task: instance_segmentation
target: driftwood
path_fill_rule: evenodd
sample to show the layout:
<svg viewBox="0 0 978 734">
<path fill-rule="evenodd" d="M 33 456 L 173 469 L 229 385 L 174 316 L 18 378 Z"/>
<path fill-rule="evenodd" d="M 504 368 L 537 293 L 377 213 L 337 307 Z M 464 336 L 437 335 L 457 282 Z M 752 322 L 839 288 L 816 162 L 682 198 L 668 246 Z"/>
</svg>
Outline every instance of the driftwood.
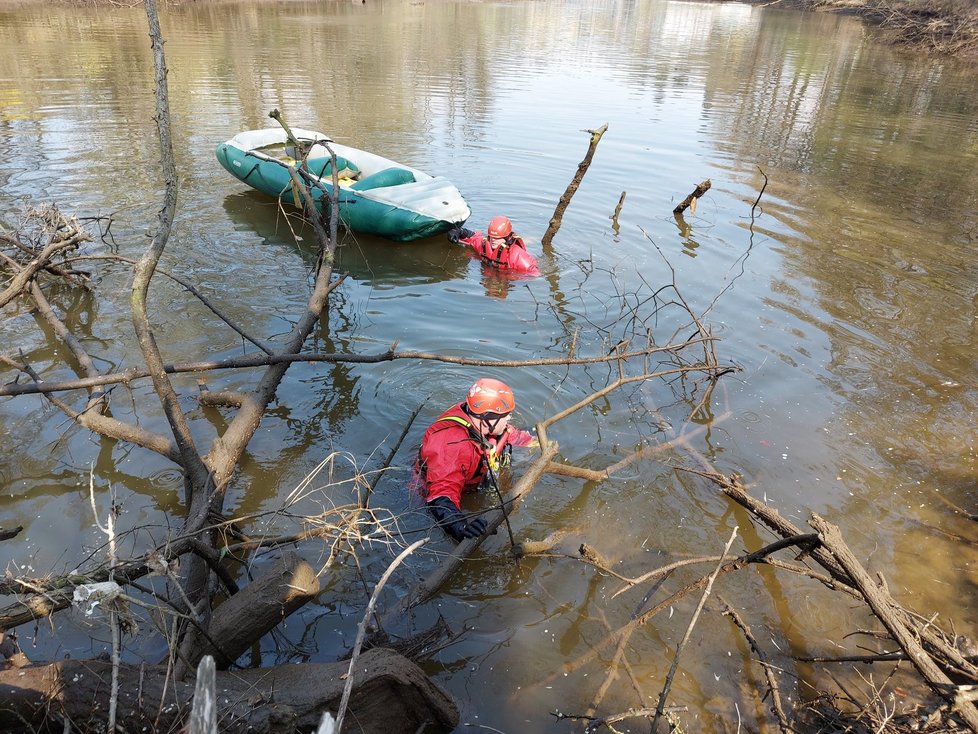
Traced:
<svg viewBox="0 0 978 734">
<path fill-rule="evenodd" d="M 738 614 L 731 605 L 722 598 L 718 596 L 723 615 L 729 617 L 742 632 L 764 671 L 772 701 L 771 710 L 777 717 L 779 727 L 783 734 L 791 734 L 792 730 L 785 713 L 776 676 L 767 661 L 765 654 L 758 644 L 749 626 Z"/>
<path fill-rule="evenodd" d="M 815 546 L 808 543 L 801 557 L 808 556 L 827 571 L 826 575 L 805 567 L 776 560 L 768 557 L 757 560 L 779 568 L 811 577 L 831 589 L 839 590 L 866 603 L 874 615 L 883 625 L 901 650 L 883 655 L 865 656 L 860 662 L 870 663 L 884 660 L 909 659 L 929 687 L 945 701 L 945 707 L 959 717 L 972 732 L 978 732 L 978 711 L 968 697 L 969 685 L 955 685 L 954 681 L 978 682 L 978 671 L 966 654 L 960 641 L 940 630 L 935 623 L 935 617 L 925 619 L 898 604 L 890 595 L 882 578 L 874 579 L 862 566 L 843 540 L 838 528 L 814 514 L 808 523 L 819 533 Z M 737 476 L 726 476 L 715 471 L 701 471 L 684 468 L 688 472 L 706 477 L 715 483 L 723 493 L 747 509 L 756 518 L 777 534 L 788 540 L 798 532 L 797 528 L 772 508 L 748 494 Z M 839 661 L 851 660 L 853 656 L 840 656 Z M 784 728 L 784 719 L 778 713 L 779 723 Z"/>
<path fill-rule="evenodd" d="M 600 640 L 591 644 L 591 649 L 574 660 L 564 664 L 561 670 L 551 673 L 542 679 L 542 683 L 548 683 L 559 676 L 571 673 L 600 656 L 602 651 L 611 645 L 620 643 L 623 636 L 627 637 L 658 614 L 672 606 L 687 595 L 708 585 L 712 579 L 738 571 L 754 563 L 761 563 L 766 557 L 783 549 L 795 546 L 806 548 L 817 538 L 813 533 L 776 541 L 755 551 L 722 563 L 714 573 L 700 578 L 686 585 L 650 608 L 634 615 L 624 624 Z"/>
<path fill-rule="evenodd" d="M 290 665 L 216 673 L 217 717 L 222 734 L 268 734 L 315 730 L 325 711 L 336 711 L 343 692 L 348 663 Z M 111 665 L 107 662 L 66 660 L 46 665 L 36 665 L 17 670 L 0 671 L 0 730 L 10 733 L 38 731 L 45 721 L 58 721 L 75 733 L 105 731 Z M 453 700 L 410 661 L 388 650 L 376 648 L 366 652 L 359 658 L 344 734 L 414 734 L 424 726 L 424 732 L 450 732 L 458 723 L 458 712 Z M 176 731 L 189 719 L 194 693 L 194 682 L 174 682 L 164 667 L 123 665 L 117 715 L 118 725 L 128 732 Z"/>
<path fill-rule="evenodd" d="M 818 531 L 822 542 L 851 577 L 875 615 L 886 628 L 895 641 L 899 644 L 928 685 L 940 696 L 951 705 L 973 732 L 978 732 L 978 709 L 968 701 L 956 702 L 958 690 L 947 675 L 927 652 L 916 637 L 917 629 L 906 626 L 905 619 L 895 610 L 898 606 L 889 594 L 876 583 L 858 561 L 844 541 L 838 528 L 815 514 L 810 521 L 811 526 Z"/>
<path fill-rule="evenodd" d="M 702 595 L 688 625 L 683 637 L 678 645 L 663 687 L 661 691 L 650 729 L 656 733 L 658 723 L 665 711 L 665 704 L 676 672 L 678 668 L 680 657 L 709 595 L 712 589 L 713 584 L 720 572 L 724 562 L 721 560 L 708 580 Z M 735 527 L 721 554 L 722 559 L 726 556 L 738 533 L 739 528 Z"/>
<path fill-rule="evenodd" d="M 541 243 L 545 253 L 550 247 L 553 239 L 560 226 L 564 212 L 583 179 L 585 174 L 589 167 L 597 146 L 601 138 L 608 128 L 607 123 L 597 130 L 586 130 L 590 135 L 590 141 L 588 150 L 584 158 L 578 166 L 577 170 L 572 180 L 559 200 L 551 219 L 548 228 L 542 238 Z"/>
<path fill-rule="evenodd" d="M 955 646 L 953 637 L 944 634 L 932 623 L 922 623 L 918 617 L 894 602 L 893 612 L 919 636 L 928 654 L 937 660 L 941 668 L 952 674 L 963 676 L 978 681 L 978 668 Z M 801 531 L 772 508 L 748 494 L 737 477 L 729 477 L 717 472 L 702 472 L 686 469 L 692 473 L 701 475 L 714 481 L 724 494 L 738 502 L 777 534 L 786 538 Z M 855 582 L 831 551 L 822 543 L 808 550 L 811 557 L 828 572 L 831 578 L 824 577 L 820 580 L 829 588 L 838 588 L 859 598 L 863 597 Z M 779 563 L 779 567 L 785 568 L 787 564 Z"/>
<path fill-rule="evenodd" d="M 0 307 L 4 306 L 15 298 L 28 286 L 35 274 L 46 266 L 51 258 L 58 253 L 77 246 L 81 242 L 91 239 L 85 232 L 79 229 L 70 230 L 67 237 L 59 236 L 39 253 L 31 262 L 17 272 L 8 285 L 0 294 Z"/>
<path fill-rule="evenodd" d="M 314 569 L 297 555 L 291 552 L 278 560 L 270 570 L 232 596 L 215 609 L 208 633 L 208 644 L 200 646 L 188 660 L 188 665 L 195 666 L 205 654 L 213 656 L 218 669 L 225 670 L 257 640 L 263 636 L 286 617 L 312 599 L 320 590 L 319 580 Z"/>
<path fill-rule="evenodd" d="M 682 214 L 688 208 L 692 207 L 691 213 L 695 212 L 696 201 L 706 193 L 711 187 L 711 181 L 707 179 L 697 185 L 693 191 L 678 205 L 673 210 L 673 214 Z"/>
<path fill-rule="evenodd" d="M 334 726 L 338 733 L 341 729 L 348 709 L 350 698 L 355 680 L 355 674 L 360 653 L 365 639 L 368 622 L 373 616 L 377 600 L 386 582 L 400 563 L 415 550 L 428 542 L 428 538 L 423 538 L 402 551 L 389 566 L 376 585 L 371 595 L 365 614 L 358 627 L 357 639 L 349 663 L 346 679 Z"/>
</svg>

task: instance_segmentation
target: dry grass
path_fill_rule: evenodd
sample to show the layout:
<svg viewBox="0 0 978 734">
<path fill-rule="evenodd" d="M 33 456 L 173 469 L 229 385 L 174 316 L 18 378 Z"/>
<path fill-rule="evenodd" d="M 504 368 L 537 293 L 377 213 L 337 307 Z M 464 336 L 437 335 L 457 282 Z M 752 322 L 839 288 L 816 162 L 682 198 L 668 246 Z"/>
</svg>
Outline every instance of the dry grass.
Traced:
<svg viewBox="0 0 978 734">
<path fill-rule="evenodd" d="M 978 12 L 972 0 L 897 0 L 890 3 L 875 2 L 881 26 L 892 33 L 897 42 L 930 52 L 947 55 L 978 57 Z"/>
<path fill-rule="evenodd" d="M 773 0 L 747 0 L 755 4 L 785 6 L 808 10 L 851 13 L 859 15 L 883 29 L 891 42 L 916 50 L 933 54 L 978 60 L 978 4 L 973 0 Z"/>
</svg>

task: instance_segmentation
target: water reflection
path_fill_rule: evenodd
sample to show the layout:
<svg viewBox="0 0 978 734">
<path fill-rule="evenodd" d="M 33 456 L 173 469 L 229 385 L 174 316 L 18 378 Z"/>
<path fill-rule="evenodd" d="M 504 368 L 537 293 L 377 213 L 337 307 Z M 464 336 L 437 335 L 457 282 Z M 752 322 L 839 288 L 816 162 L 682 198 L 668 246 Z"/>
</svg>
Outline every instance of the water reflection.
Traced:
<svg viewBox="0 0 978 734">
<path fill-rule="evenodd" d="M 483 287 L 487 297 L 503 300 L 519 285 L 539 276 L 528 276 L 524 274 L 508 273 L 492 266 L 480 262 L 481 278 Z M 467 253 L 470 259 L 477 260 L 477 256 Z"/>
<path fill-rule="evenodd" d="M 453 248 L 443 236 L 410 243 L 395 243 L 368 235 L 348 233 L 341 228 L 338 233 L 340 242 L 334 267 L 337 271 L 365 284 L 386 289 L 412 285 L 425 285 L 464 278 L 470 261 L 459 248 Z M 262 245 L 298 254 L 309 269 L 315 267 L 318 246 L 313 230 L 298 212 L 290 207 L 282 207 L 257 193 L 243 192 L 224 197 L 224 210 L 239 232 L 252 232 L 258 236 Z"/>
<path fill-rule="evenodd" d="M 686 222 L 685 218 L 682 213 L 674 213 L 677 228 L 680 234 L 683 252 L 686 255 L 692 258 L 696 258 L 696 250 L 700 244 L 692 237 L 692 226 Z"/>
</svg>

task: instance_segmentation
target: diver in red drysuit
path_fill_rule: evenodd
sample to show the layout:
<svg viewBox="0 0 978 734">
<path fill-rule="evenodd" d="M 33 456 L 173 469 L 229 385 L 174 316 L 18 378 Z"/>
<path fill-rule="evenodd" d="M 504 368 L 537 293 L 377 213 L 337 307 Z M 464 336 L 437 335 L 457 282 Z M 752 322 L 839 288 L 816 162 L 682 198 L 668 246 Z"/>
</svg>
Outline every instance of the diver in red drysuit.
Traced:
<svg viewBox="0 0 978 734">
<path fill-rule="evenodd" d="M 487 235 L 458 226 L 451 229 L 447 234 L 449 240 L 456 244 L 463 243 L 471 247 L 480 257 L 484 263 L 501 271 L 536 276 L 540 275 L 536 260 L 528 251 L 522 238 L 514 234 L 512 224 L 506 216 L 496 216 L 490 221 Z"/>
<path fill-rule="evenodd" d="M 456 540 L 481 536 L 486 530 L 486 520 L 463 515 L 460 505 L 463 492 L 475 491 L 491 471 L 496 472 L 501 464 L 505 463 L 512 446 L 530 446 L 536 439 L 532 434 L 509 425 L 510 415 L 516 404 L 512 390 L 499 380 L 484 378 L 476 381 L 468 393 L 465 401 L 448 409 L 425 431 L 416 467 L 421 488 L 428 509 L 440 526 Z"/>
</svg>

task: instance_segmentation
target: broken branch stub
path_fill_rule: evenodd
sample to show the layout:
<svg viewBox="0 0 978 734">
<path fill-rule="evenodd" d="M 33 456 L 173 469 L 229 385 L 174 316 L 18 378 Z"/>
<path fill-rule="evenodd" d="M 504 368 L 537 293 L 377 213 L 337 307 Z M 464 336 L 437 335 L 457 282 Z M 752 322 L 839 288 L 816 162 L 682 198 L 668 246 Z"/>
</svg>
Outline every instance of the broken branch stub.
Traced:
<svg viewBox="0 0 978 734">
<path fill-rule="evenodd" d="M 571 199 L 582 181 L 585 174 L 589 167 L 597 146 L 601 138 L 608 128 L 607 122 L 600 129 L 587 131 L 590 135 L 590 141 L 588 150 L 584 158 L 578 166 L 577 170 L 572 180 L 559 200 L 556 208 L 541 242 L 544 252 L 550 248 L 553 238 L 560 226 L 564 212 L 569 204 Z"/>
<path fill-rule="evenodd" d="M 693 191 L 678 205 L 673 210 L 673 214 L 682 214 L 688 208 L 692 207 L 695 212 L 695 202 L 701 197 L 711 188 L 711 180 L 707 179 L 697 185 Z"/>
</svg>

